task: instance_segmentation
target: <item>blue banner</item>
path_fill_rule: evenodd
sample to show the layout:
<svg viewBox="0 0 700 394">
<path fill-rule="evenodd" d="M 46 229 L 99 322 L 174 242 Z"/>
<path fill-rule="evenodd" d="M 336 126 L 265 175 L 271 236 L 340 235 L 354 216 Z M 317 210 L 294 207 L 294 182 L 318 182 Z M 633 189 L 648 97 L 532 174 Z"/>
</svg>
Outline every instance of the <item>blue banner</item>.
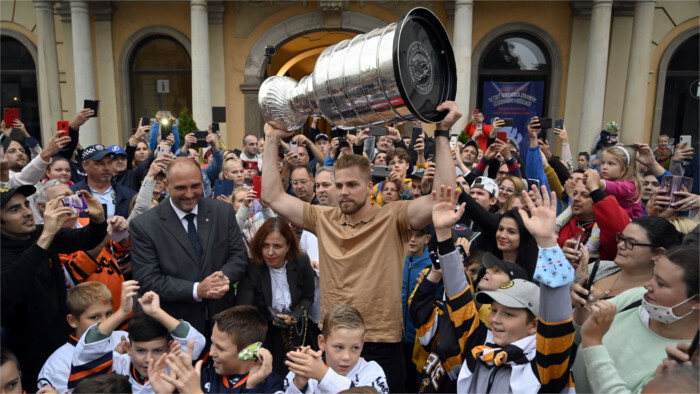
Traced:
<svg viewBox="0 0 700 394">
<path fill-rule="evenodd" d="M 526 152 L 529 146 L 529 139 L 527 131 L 527 125 L 533 116 L 542 116 L 542 104 L 544 97 L 544 81 L 520 82 L 504 82 L 486 81 L 483 87 L 483 106 L 482 111 L 486 120 L 491 120 L 496 117 L 503 118 L 513 118 L 513 127 L 505 127 L 501 130 L 507 131 L 507 136 L 517 143 L 521 152 Z"/>
</svg>

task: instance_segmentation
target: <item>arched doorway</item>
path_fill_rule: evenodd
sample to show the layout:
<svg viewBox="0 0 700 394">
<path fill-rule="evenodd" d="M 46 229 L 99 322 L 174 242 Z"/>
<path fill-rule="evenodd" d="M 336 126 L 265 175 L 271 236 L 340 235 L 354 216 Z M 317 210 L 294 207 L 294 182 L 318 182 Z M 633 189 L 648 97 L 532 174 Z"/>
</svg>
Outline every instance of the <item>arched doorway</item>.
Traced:
<svg viewBox="0 0 700 394">
<path fill-rule="evenodd" d="M 40 116 L 39 109 L 36 67 L 34 58 L 26 45 L 16 38 L 3 34 L 0 37 L 0 104 L 3 108 L 18 108 L 20 120 L 24 123 L 27 130 L 37 140 L 41 141 Z"/>
<path fill-rule="evenodd" d="M 262 135 L 263 121 L 260 111 L 257 98 L 259 88 L 266 76 L 265 46 L 273 46 L 278 50 L 288 43 L 301 36 L 318 32 L 334 33 L 339 32 L 354 34 L 367 32 L 376 28 L 386 26 L 388 23 L 370 15 L 348 11 L 342 11 L 340 26 L 330 29 L 326 26 L 322 11 L 318 11 L 294 16 L 276 25 L 265 33 L 258 39 L 249 53 L 245 68 L 244 83 L 240 87 L 245 97 L 244 103 L 245 119 L 245 133 Z M 277 53 L 273 59 L 273 64 L 276 60 Z M 312 61 L 310 56 L 308 62 Z M 341 40 L 337 38 L 337 43 Z"/>
<path fill-rule="evenodd" d="M 699 120 L 700 114 L 699 110 L 700 102 L 700 36 L 695 28 L 695 34 L 680 36 L 680 42 L 668 48 L 661 65 L 665 72 L 665 78 L 660 78 L 659 87 L 663 93 L 660 121 L 659 126 L 654 128 L 655 140 L 659 133 L 664 133 L 679 142 L 680 135 L 693 135 L 692 143 L 697 147 L 700 127 Z"/>
<path fill-rule="evenodd" d="M 159 110 L 170 111 L 175 118 L 185 108 L 192 109 L 192 92 L 191 59 L 186 49 L 177 40 L 165 35 L 154 35 L 143 40 L 136 45 L 129 60 L 129 67 L 131 102 L 131 125 L 137 125 L 140 117 L 145 116 L 151 117 Z"/>
</svg>

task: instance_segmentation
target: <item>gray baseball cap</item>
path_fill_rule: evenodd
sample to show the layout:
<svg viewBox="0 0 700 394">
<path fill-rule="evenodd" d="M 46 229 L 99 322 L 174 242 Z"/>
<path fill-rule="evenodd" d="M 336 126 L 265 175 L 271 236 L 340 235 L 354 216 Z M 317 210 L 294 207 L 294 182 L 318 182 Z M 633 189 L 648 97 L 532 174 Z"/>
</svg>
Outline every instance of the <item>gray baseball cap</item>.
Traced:
<svg viewBox="0 0 700 394">
<path fill-rule="evenodd" d="M 535 284 L 526 280 L 520 279 L 516 279 L 505 282 L 496 291 L 481 291 L 476 294 L 475 300 L 482 304 L 490 304 L 495 301 L 502 305 L 512 308 L 527 309 L 537 317 L 539 316 L 539 287 Z"/>
</svg>

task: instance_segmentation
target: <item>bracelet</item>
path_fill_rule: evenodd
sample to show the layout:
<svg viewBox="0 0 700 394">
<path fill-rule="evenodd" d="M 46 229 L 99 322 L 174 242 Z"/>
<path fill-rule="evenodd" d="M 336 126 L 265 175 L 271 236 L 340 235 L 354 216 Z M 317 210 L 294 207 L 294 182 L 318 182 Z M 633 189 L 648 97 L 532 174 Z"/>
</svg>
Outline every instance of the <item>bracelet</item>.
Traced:
<svg viewBox="0 0 700 394">
<path fill-rule="evenodd" d="M 436 129 L 434 133 L 434 136 L 437 137 L 445 137 L 450 138 L 450 130 L 440 130 Z"/>
</svg>

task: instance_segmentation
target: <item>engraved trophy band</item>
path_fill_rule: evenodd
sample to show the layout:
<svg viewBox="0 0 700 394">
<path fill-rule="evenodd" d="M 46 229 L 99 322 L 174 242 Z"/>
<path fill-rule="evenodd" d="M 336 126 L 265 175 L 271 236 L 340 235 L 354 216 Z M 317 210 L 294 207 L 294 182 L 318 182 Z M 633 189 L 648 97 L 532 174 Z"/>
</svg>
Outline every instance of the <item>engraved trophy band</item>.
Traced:
<svg viewBox="0 0 700 394">
<path fill-rule="evenodd" d="M 447 113 L 436 112 L 436 107 L 444 101 L 454 100 L 456 93 L 456 68 L 453 50 L 447 34 L 441 22 L 429 9 L 415 8 L 397 22 L 341 42 L 328 48 L 321 53 L 311 75 L 305 76 L 298 82 L 291 78 L 283 76 L 274 76 L 266 79 L 260 87 L 258 100 L 264 119 L 277 127 L 291 131 L 298 129 L 306 122 L 309 116 L 323 117 L 332 124 L 344 129 L 348 129 L 414 120 L 430 123 L 440 122 Z"/>
</svg>

